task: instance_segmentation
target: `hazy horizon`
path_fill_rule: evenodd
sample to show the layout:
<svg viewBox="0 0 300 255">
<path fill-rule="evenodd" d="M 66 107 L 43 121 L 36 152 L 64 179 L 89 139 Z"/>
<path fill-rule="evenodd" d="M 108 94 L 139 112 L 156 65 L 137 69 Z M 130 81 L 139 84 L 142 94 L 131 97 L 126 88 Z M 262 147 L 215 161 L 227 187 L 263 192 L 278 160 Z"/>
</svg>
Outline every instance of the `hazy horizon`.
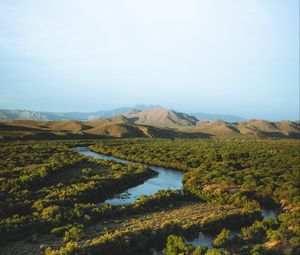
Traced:
<svg viewBox="0 0 300 255">
<path fill-rule="evenodd" d="M 264 118 L 249 117 L 249 118 L 246 117 L 241 115 L 237 115 L 229 113 L 211 112 L 205 112 L 197 110 L 187 112 L 181 111 L 178 109 L 165 107 L 161 105 L 148 105 L 139 104 L 135 105 L 129 105 L 125 106 L 125 105 L 117 107 L 104 109 L 96 109 L 92 111 L 49 111 L 45 110 L 45 111 L 41 110 L 27 109 L 16 109 L 12 108 L 8 109 L 8 108 L 4 109 L 0 109 L 1 110 L 6 110 L 19 111 L 17 110 L 24 111 L 29 111 L 45 113 L 59 113 L 57 114 L 64 113 L 96 113 L 96 112 L 116 110 L 124 108 L 130 108 L 135 109 L 139 108 L 137 106 L 149 108 L 164 108 L 169 110 L 173 110 L 177 112 L 182 112 L 188 114 L 193 114 L 200 113 L 204 114 L 211 115 L 227 116 L 238 117 L 245 120 L 245 121 L 253 119 L 261 119 L 271 121 L 282 121 L 286 120 L 293 121 L 299 121 L 300 119 L 292 119 L 276 118 L 272 118 L 268 119 Z"/>
<path fill-rule="evenodd" d="M 235 115 L 247 118 L 278 120 L 282 119 L 299 120 L 299 1 L 259 0 L 235 0 L 223 1 L 219 0 L 159 1 L 140 1 L 136 0 L 118 1 L 75 0 L 57 1 L 17 0 L 15 1 L 1 1 L 0 7 L 0 109 L 23 109 L 37 111 L 62 112 L 91 112 L 141 104 L 153 104 L 183 112 L 198 112 Z"/>
</svg>

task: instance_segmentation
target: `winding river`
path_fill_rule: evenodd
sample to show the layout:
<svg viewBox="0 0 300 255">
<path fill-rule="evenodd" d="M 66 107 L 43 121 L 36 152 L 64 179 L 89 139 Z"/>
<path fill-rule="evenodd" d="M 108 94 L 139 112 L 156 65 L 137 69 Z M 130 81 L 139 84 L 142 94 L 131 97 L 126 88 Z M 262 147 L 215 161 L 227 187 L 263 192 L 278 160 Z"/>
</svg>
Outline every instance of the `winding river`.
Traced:
<svg viewBox="0 0 300 255">
<path fill-rule="evenodd" d="M 177 170 L 166 168 L 147 165 L 150 168 L 158 173 L 156 176 L 147 180 L 143 183 L 136 186 L 128 189 L 121 194 L 117 194 L 114 198 L 106 200 L 105 203 L 113 205 L 122 205 L 131 203 L 138 199 L 139 196 L 144 195 L 151 195 L 160 190 L 167 189 L 177 190 L 178 189 L 182 189 L 182 181 L 183 173 Z M 84 155 L 93 157 L 98 159 L 107 160 L 112 160 L 121 163 L 133 164 L 134 162 L 117 158 L 112 156 L 107 156 L 97 153 L 93 152 L 86 147 L 76 147 L 75 151 Z"/>
<path fill-rule="evenodd" d="M 162 167 L 158 167 L 144 164 L 158 173 L 158 175 L 145 181 L 145 182 L 134 187 L 130 188 L 111 199 L 110 198 L 104 202 L 112 205 L 122 205 L 131 203 L 138 199 L 139 195 L 151 195 L 160 190 L 166 189 L 170 189 L 174 190 L 178 189 L 182 189 L 182 183 L 183 173 L 177 170 Z M 106 160 L 112 160 L 121 163 L 131 164 L 136 163 L 131 161 L 120 159 L 112 156 L 108 156 L 93 152 L 89 148 L 85 147 L 77 147 L 73 149 L 79 153 L 99 159 Z M 203 246 L 212 247 L 212 242 L 216 235 L 210 235 L 200 232 L 197 238 L 188 242 L 195 246 Z M 277 210 L 262 208 L 262 216 L 264 217 L 277 218 L 278 212 Z M 240 232 L 231 231 L 232 238 Z M 163 254 L 157 251 L 152 254 Z"/>
</svg>

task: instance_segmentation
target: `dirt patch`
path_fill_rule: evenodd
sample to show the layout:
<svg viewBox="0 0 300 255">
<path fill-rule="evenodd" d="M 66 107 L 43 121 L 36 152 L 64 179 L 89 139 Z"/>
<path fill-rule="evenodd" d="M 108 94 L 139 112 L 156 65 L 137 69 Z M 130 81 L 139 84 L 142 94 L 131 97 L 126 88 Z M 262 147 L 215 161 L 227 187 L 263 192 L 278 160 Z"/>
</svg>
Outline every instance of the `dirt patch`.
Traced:
<svg viewBox="0 0 300 255">
<path fill-rule="evenodd" d="M 50 186 L 55 185 L 59 183 L 63 183 L 65 184 L 72 183 L 76 182 L 76 178 L 78 180 L 79 177 L 82 176 L 82 169 L 87 168 L 89 168 L 98 173 L 101 174 L 105 173 L 107 169 L 103 167 L 90 163 L 82 163 L 75 166 L 66 169 L 62 171 L 60 171 L 51 177 L 45 186 Z"/>
<path fill-rule="evenodd" d="M 60 247 L 63 243 L 60 238 L 53 236 L 47 235 L 43 235 L 45 236 L 38 237 L 38 241 L 34 241 L 34 238 L 32 237 L 27 238 L 19 241 L 0 246 L 0 255 L 35 255 L 42 254 L 41 251 L 41 247 L 43 246 L 45 247 L 50 246 L 54 248 L 55 247 Z"/>
</svg>

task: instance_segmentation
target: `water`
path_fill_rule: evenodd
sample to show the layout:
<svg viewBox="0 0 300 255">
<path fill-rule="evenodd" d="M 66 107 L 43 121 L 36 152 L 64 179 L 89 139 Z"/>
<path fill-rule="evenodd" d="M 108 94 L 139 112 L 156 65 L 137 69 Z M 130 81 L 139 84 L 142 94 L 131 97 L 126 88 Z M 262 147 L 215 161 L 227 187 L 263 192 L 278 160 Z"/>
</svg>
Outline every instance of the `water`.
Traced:
<svg viewBox="0 0 300 255">
<path fill-rule="evenodd" d="M 139 195 L 151 195 L 160 190 L 165 189 L 182 189 L 182 183 L 183 173 L 179 171 L 172 169 L 147 165 L 145 165 L 158 173 L 156 177 L 148 179 L 142 184 L 136 186 L 132 188 L 128 189 L 124 192 L 115 196 L 114 198 L 106 200 L 105 203 L 108 203 L 112 205 L 117 205 L 128 204 L 133 202 L 138 199 Z M 117 158 L 112 156 L 107 156 L 97 153 L 93 152 L 85 147 L 76 147 L 74 150 L 82 154 L 96 158 L 106 160 L 113 160 L 120 163 L 132 164 L 136 162 L 134 162 Z M 195 247 L 200 246 L 205 247 L 212 248 L 212 243 L 216 236 L 217 235 L 206 234 L 200 231 L 198 235 L 194 240 L 185 240 L 191 244 Z M 262 216 L 271 218 L 276 219 L 278 215 L 278 210 L 262 208 Z M 233 238 L 238 235 L 241 231 L 231 231 L 230 238 Z M 163 254 L 161 251 L 153 249 L 152 252 L 157 255 Z"/>
<path fill-rule="evenodd" d="M 167 189 L 175 190 L 182 189 L 182 183 L 183 173 L 177 170 L 167 168 L 145 165 L 158 173 L 158 175 L 145 181 L 144 183 L 128 189 L 122 193 L 115 196 L 114 198 L 106 200 L 105 203 L 113 205 L 120 205 L 129 204 L 137 200 L 139 196 L 144 195 L 151 195 L 160 190 Z M 132 164 L 136 162 L 134 162 L 117 158 L 112 156 L 107 156 L 97 153 L 93 152 L 86 147 L 76 147 L 74 150 L 84 155 L 93 157 L 98 159 L 107 160 L 113 160 L 120 163 Z"/>
<path fill-rule="evenodd" d="M 204 234 L 203 232 L 199 232 L 198 237 L 190 241 L 186 241 L 191 244 L 195 247 L 199 246 L 204 247 L 212 248 L 212 243 L 215 238 L 215 235 Z"/>
<path fill-rule="evenodd" d="M 261 215 L 265 218 L 267 217 L 269 218 L 276 219 L 279 213 L 280 212 L 276 209 L 271 209 L 263 207 L 262 207 L 261 211 Z"/>
<path fill-rule="evenodd" d="M 213 246 L 212 244 L 217 235 L 218 234 L 211 234 L 200 232 L 199 232 L 197 237 L 195 239 L 191 240 L 186 240 L 186 242 L 192 244 L 194 248 L 195 247 L 201 246 L 202 247 L 213 248 Z M 237 230 L 231 230 L 229 236 L 229 240 L 234 240 L 234 238 L 240 234 L 241 234 L 241 231 Z"/>
<path fill-rule="evenodd" d="M 195 247 L 199 246 L 203 247 L 205 246 L 209 248 L 213 248 L 212 243 L 214 240 L 216 236 L 217 235 L 208 234 L 202 233 L 204 232 L 199 232 L 198 236 L 194 239 L 190 241 L 191 240 L 187 240 L 187 243 L 189 243 L 193 245 Z M 261 215 L 263 216 L 263 218 L 269 217 L 268 218 L 276 219 L 279 213 L 278 210 L 274 209 L 268 209 L 264 207 L 262 207 L 261 211 Z M 237 236 L 241 234 L 241 232 L 240 230 L 236 231 L 237 230 L 234 230 L 230 231 L 229 239 L 232 240 Z"/>
<path fill-rule="evenodd" d="M 199 246 L 203 247 L 205 246 L 209 248 L 212 248 L 212 243 L 214 240 L 216 236 L 217 235 L 208 234 L 202 233 L 204 232 L 199 232 L 198 236 L 194 239 L 190 241 L 188 240 L 187 242 L 191 244 L 195 247 Z M 268 218 L 276 219 L 279 213 L 278 210 L 274 209 L 268 209 L 264 207 L 262 207 L 261 211 L 261 215 L 263 216 L 263 218 L 269 217 Z M 232 240 L 237 236 L 241 234 L 241 231 L 232 230 L 230 233 L 229 239 Z"/>
</svg>

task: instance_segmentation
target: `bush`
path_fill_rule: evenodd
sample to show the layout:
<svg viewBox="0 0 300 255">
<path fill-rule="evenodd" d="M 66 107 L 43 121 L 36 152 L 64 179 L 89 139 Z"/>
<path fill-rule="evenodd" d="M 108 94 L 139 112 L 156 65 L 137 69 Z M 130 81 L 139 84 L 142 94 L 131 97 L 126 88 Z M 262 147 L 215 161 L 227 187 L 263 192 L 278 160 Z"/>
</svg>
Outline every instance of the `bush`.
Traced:
<svg viewBox="0 0 300 255">
<path fill-rule="evenodd" d="M 227 229 L 223 229 L 218 235 L 213 242 L 213 246 L 218 247 L 224 247 L 228 244 L 230 232 L 231 231 Z"/>
<path fill-rule="evenodd" d="M 67 230 L 64 235 L 64 241 L 66 242 L 75 241 L 79 241 L 84 235 L 83 227 L 82 225 L 80 226 L 74 226 Z"/>
<path fill-rule="evenodd" d="M 170 235 L 169 237 L 168 235 L 166 247 L 163 251 L 166 255 L 187 255 L 191 254 L 193 250 L 192 245 L 186 244 L 184 240 L 181 236 Z"/>
<path fill-rule="evenodd" d="M 73 226 L 69 225 L 65 225 L 67 226 L 56 227 L 58 228 L 53 228 L 50 233 L 58 237 L 60 237 L 64 236 L 65 232 Z"/>
<path fill-rule="evenodd" d="M 214 249 L 209 249 L 205 255 L 230 255 L 230 252 L 229 252 L 224 249 L 218 249 L 212 248 Z"/>
</svg>

